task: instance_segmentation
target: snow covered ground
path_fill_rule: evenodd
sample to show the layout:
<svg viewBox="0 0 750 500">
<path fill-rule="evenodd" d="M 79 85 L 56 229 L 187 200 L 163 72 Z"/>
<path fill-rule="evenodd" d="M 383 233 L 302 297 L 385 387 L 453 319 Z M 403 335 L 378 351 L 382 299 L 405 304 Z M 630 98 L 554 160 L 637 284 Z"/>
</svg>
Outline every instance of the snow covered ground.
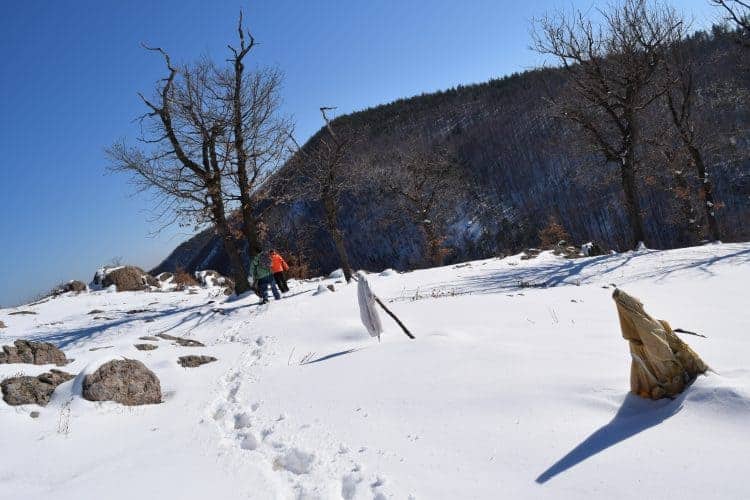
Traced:
<svg viewBox="0 0 750 500">
<path fill-rule="evenodd" d="M 401 274 L 367 275 L 373 289 L 418 337 L 411 342 L 385 314 L 383 342 L 369 338 L 360 321 L 355 287 L 327 280 L 337 291 L 313 295 L 320 282 L 294 282 L 288 298 L 259 307 L 255 296 L 231 301 L 212 288 L 197 293 L 91 292 L 18 308 L 36 314 L 10 315 L 14 310 L 0 310 L 0 345 L 24 338 L 55 342 L 75 361 L 63 369 L 75 374 L 100 357 L 118 356 L 141 360 L 159 376 L 165 397 L 161 405 L 134 407 L 88 402 L 73 394 L 73 380 L 58 387 L 48 407 L 12 407 L 0 402 L 0 498 L 112 499 L 153 498 L 416 498 L 420 499 L 495 498 L 750 498 L 750 488 L 745 477 L 750 456 L 750 244 L 724 244 L 668 251 L 651 251 L 569 260 L 548 254 L 523 262 L 517 256 Z M 613 284 L 640 298 L 653 316 L 709 337 L 683 337 L 716 372 L 700 378 L 679 399 L 651 402 L 629 395 L 629 350 L 620 333 L 612 295 Z M 138 337 L 161 332 L 203 341 L 207 347 L 181 347 L 162 339 L 157 350 L 135 350 Z M 220 360 L 197 368 L 181 368 L 175 361 L 183 354 L 208 354 Z M 33 376 L 51 367 L 0 364 L 0 379 L 22 372 Z"/>
</svg>

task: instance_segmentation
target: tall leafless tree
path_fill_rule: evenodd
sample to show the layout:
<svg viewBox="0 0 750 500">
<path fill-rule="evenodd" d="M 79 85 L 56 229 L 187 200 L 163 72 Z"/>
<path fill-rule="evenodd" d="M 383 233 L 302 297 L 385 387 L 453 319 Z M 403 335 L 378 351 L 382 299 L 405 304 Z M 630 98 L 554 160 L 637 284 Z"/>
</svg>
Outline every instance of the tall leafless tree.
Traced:
<svg viewBox="0 0 750 500">
<path fill-rule="evenodd" d="M 151 111 L 143 117 L 150 135 L 142 138 L 143 148 L 129 148 L 122 142 L 109 149 L 114 169 L 133 173 L 141 189 L 154 189 L 158 194 L 163 215 L 175 214 L 177 218 L 199 224 L 212 223 L 222 238 L 238 293 L 248 290 L 246 271 L 242 261 L 242 246 L 235 236 L 234 222 L 239 222 L 239 232 L 247 243 L 251 255 L 259 250 L 258 221 L 258 205 L 271 191 L 263 188 L 271 176 L 283 163 L 287 156 L 291 122 L 280 115 L 282 75 L 275 69 L 245 69 L 245 59 L 255 45 L 255 40 L 243 24 L 243 16 L 240 12 L 238 25 L 239 47 L 228 46 L 232 54 L 229 67 L 220 67 L 207 59 L 177 68 L 173 66 L 167 53 L 161 49 L 153 49 L 163 54 L 170 74 L 158 88 L 158 102 L 142 98 Z"/>
<path fill-rule="evenodd" d="M 139 189 L 155 191 L 164 215 L 199 224 L 210 223 L 214 225 L 223 242 L 230 264 L 237 294 L 249 289 L 244 267 L 237 244 L 231 230 L 226 202 L 227 192 L 224 181 L 231 168 L 231 149 L 226 139 L 230 120 L 226 108 L 211 90 L 215 69 L 211 63 L 206 61 L 190 66 L 175 67 L 168 54 L 160 48 L 145 47 L 163 55 L 169 75 L 157 85 L 155 97 L 151 99 L 139 94 L 150 111 L 140 118 L 145 133 L 140 139 L 143 147 L 129 147 L 124 142 L 116 143 L 107 150 L 114 171 L 130 173 Z"/>
<path fill-rule="evenodd" d="M 260 250 L 257 219 L 259 198 L 269 191 L 260 189 L 268 179 L 284 162 L 288 148 L 287 142 L 292 128 L 290 121 L 280 115 L 282 75 L 276 69 L 260 69 L 247 73 L 244 60 L 255 46 L 255 39 L 243 24 L 243 15 L 240 11 L 238 26 L 239 46 L 228 46 L 232 54 L 229 60 L 232 68 L 220 74 L 218 81 L 224 92 L 224 97 L 231 107 L 232 142 L 235 154 L 232 172 L 237 191 L 236 198 L 239 203 L 242 220 L 242 232 L 248 244 L 249 253 L 253 256 Z"/>
<path fill-rule="evenodd" d="M 696 101 L 698 97 L 695 85 L 695 72 L 692 59 L 688 53 L 684 42 L 673 46 L 667 61 L 668 72 L 665 80 L 667 87 L 665 94 L 665 98 L 670 117 L 678 136 L 688 155 L 690 164 L 696 172 L 700 188 L 700 196 L 705 214 L 710 238 L 715 241 L 720 240 L 720 232 L 716 217 L 717 207 L 713 192 L 713 184 L 708 173 L 703 151 L 706 135 L 697 130 L 696 121 Z"/>
<path fill-rule="evenodd" d="M 618 166 L 633 245 L 645 240 L 638 188 L 639 162 L 637 151 L 642 142 L 642 125 L 639 121 L 645 109 L 662 96 L 663 90 L 653 83 L 663 74 L 667 48 L 679 38 L 682 22 L 671 8 L 659 4 L 651 5 L 645 0 L 623 0 L 605 10 L 599 10 L 601 22 L 597 24 L 580 11 L 571 16 L 560 14 L 546 17 L 536 22 L 533 47 L 541 54 L 551 57 L 561 64 L 568 76 L 568 92 L 551 99 L 551 104 L 559 115 L 577 125 L 605 161 Z"/>
<path fill-rule="evenodd" d="M 456 212 L 456 204 L 460 202 L 462 193 L 466 190 L 465 185 L 466 176 L 461 174 L 459 163 L 448 147 L 440 145 L 428 145 L 415 141 L 407 144 L 405 151 L 392 158 L 386 158 L 385 162 L 393 164 L 385 164 L 380 167 L 375 176 L 385 193 L 395 198 L 398 210 L 420 229 L 423 235 L 425 260 L 427 265 L 437 266 L 442 265 L 444 256 L 443 247 L 446 225 L 450 216 Z"/>
<path fill-rule="evenodd" d="M 357 182 L 356 167 L 351 161 L 351 148 L 360 140 L 360 133 L 347 126 L 336 128 L 326 113 L 334 108 L 321 107 L 320 109 L 325 125 L 314 144 L 309 143 L 302 147 L 295 141 L 296 151 L 287 174 L 298 177 L 297 182 L 289 182 L 289 186 L 297 186 L 291 196 L 321 203 L 324 215 L 324 223 L 333 240 L 346 281 L 351 282 L 352 272 L 346 247 L 344 235 L 340 227 L 339 212 L 342 195 L 355 187 Z"/>
</svg>

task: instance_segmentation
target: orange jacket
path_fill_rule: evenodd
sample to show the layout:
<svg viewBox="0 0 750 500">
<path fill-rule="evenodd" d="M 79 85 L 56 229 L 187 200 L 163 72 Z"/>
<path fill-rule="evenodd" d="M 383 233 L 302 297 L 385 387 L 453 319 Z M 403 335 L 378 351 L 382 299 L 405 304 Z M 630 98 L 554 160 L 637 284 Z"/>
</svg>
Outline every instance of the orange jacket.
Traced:
<svg viewBox="0 0 750 500">
<path fill-rule="evenodd" d="M 279 254 L 275 252 L 271 254 L 271 269 L 272 273 L 287 271 L 289 268 L 288 264 L 285 261 Z"/>
</svg>

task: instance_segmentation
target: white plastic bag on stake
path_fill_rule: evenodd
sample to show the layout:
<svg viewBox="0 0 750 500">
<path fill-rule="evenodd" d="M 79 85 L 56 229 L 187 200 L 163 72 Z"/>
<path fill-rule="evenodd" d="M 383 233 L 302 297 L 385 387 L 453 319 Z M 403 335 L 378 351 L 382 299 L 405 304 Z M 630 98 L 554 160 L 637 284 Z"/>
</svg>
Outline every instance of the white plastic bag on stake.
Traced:
<svg viewBox="0 0 750 500">
<path fill-rule="evenodd" d="M 376 337 L 380 340 L 383 329 L 382 324 L 376 306 L 376 298 L 371 289 L 364 273 L 359 272 L 358 275 L 358 300 L 360 311 L 360 316 L 363 323 L 371 337 Z"/>
</svg>

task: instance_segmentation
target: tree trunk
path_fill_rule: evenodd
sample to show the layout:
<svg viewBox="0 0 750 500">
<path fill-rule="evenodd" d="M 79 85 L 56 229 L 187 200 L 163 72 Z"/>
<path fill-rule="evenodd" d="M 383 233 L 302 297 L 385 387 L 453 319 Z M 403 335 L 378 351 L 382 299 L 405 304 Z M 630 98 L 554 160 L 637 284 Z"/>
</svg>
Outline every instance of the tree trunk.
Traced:
<svg viewBox="0 0 750 500">
<path fill-rule="evenodd" d="M 701 184 L 702 198 L 708 224 L 710 237 L 714 241 L 720 241 L 720 232 L 715 215 L 715 202 L 713 196 L 712 184 L 707 177 L 704 163 L 699 150 L 694 145 L 689 145 L 688 149 L 695 164 L 697 171 L 699 181 Z"/>
<path fill-rule="evenodd" d="M 324 201 L 324 207 L 326 214 L 326 218 L 328 225 L 328 229 L 332 236 L 338 254 L 341 267 L 343 271 L 346 282 L 350 284 L 352 277 L 352 271 L 350 266 L 347 252 L 345 246 L 343 236 L 338 226 L 337 207 L 335 201 L 327 197 Z"/>
<path fill-rule="evenodd" d="M 438 266 L 442 265 L 442 258 L 440 250 L 440 243 L 435 233 L 432 223 L 421 222 L 420 225 L 421 225 L 425 240 L 425 248 L 427 264 L 431 266 Z"/>
<path fill-rule="evenodd" d="M 234 143 L 237 156 L 237 172 L 241 205 L 242 225 L 242 231 L 248 246 L 248 252 L 251 258 L 255 255 L 259 245 L 256 220 L 253 211 L 247 167 L 247 155 L 245 150 L 243 124 L 242 93 L 242 81 L 244 73 L 244 65 L 240 57 L 235 57 L 234 64 L 235 75 L 233 101 L 233 121 Z"/>
<path fill-rule="evenodd" d="M 640 242 L 646 243 L 645 240 L 642 217 L 638 195 L 635 174 L 636 161 L 635 154 L 635 148 L 638 139 L 637 134 L 637 126 L 634 112 L 629 112 L 626 119 L 627 127 L 625 133 L 624 153 L 621 160 L 621 173 L 622 185 L 624 193 L 627 214 L 632 233 L 632 248 L 636 248 Z"/>
<path fill-rule="evenodd" d="M 700 228 L 697 223 L 697 217 L 690 196 L 686 193 L 689 193 L 689 186 L 683 171 L 676 171 L 674 174 L 674 179 L 676 190 L 675 196 L 680 207 L 681 215 L 687 223 L 683 227 L 682 241 L 680 243 L 691 245 L 695 243 L 696 239 L 700 240 L 701 236 Z"/>
<path fill-rule="evenodd" d="M 643 226 L 634 173 L 632 165 L 623 162 L 621 169 L 622 186 L 624 191 L 626 208 L 628 219 L 632 233 L 632 248 L 636 248 L 640 241 L 645 243 Z"/>
<path fill-rule="evenodd" d="M 214 222 L 222 239 L 225 251 L 229 259 L 232 274 L 232 278 L 235 283 L 235 293 L 240 294 L 249 290 L 249 284 L 247 280 L 247 273 L 236 244 L 229 227 L 225 212 L 223 201 L 220 195 L 212 196 L 212 209 Z M 213 193 L 220 192 L 220 187 L 214 187 Z"/>
</svg>

